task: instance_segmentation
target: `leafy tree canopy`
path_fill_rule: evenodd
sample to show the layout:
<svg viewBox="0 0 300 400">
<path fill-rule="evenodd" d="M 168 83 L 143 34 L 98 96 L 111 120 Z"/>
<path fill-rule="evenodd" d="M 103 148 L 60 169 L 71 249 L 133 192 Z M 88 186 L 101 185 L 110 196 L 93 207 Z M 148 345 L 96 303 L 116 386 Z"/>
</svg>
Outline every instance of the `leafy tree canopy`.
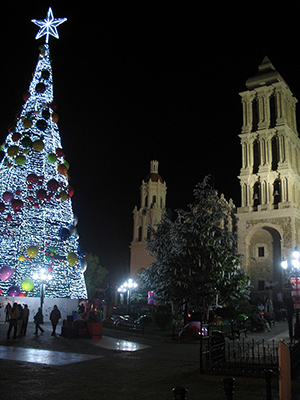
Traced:
<svg viewBox="0 0 300 400">
<path fill-rule="evenodd" d="M 99 289 L 101 286 L 105 278 L 108 273 L 108 270 L 101 266 L 100 265 L 98 256 L 94 255 L 90 253 L 87 253 L 86 258 L 87 264 L 87 268 L 84 274 L 88 293 L 89 299 L 93 299 L 96 295 L 97 289 Z"/>
<path fill-rule="evenodd" d="M 244 272 L 240 267 L 240 261 L 236 254 L 237 239 L 236 234 L 228 229 L 225 222 L 228 215 L 228 208 L 227 203 L 221 200 L 216 192 L 208 183 L 208 176 L 202 183 L 198 183 L 194 191 L 194 203 L 188 206 L 188 211 L 176 210 L 176 215 L 173 219 L 166 211 L 162 216 L 161 222 L 152 227 L 148 227 L 151 235 L 147 248 L 150 253 L 154 255 L 155 261 L 148 270 L 143 272 L 142 279 L 146 286 L 155 292 L 157 299 L 161 301 L 186 302 L 203 312 L 204 320 L 212 304 L 216 304 L 217 298 L 219 303 L 238 292 L 243 291 L 247 283 L 247 278 Z"/>
</svg>

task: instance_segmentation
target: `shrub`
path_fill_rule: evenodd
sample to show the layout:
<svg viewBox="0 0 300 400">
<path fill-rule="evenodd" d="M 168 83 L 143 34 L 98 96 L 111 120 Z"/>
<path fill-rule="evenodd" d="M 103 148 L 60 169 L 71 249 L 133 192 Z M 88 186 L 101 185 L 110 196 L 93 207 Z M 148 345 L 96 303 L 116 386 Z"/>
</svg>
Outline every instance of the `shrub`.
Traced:
<svg viewBox="0 0 300 400">
<path fill-rule="evenodd" d="M 165 329 L 170 325 L 171 325 L 173 321 L 173 317 L 172 313 L 155 313 L 152 315 L 155 325 L 158 326 L 161 330 Z"/>
</svg>

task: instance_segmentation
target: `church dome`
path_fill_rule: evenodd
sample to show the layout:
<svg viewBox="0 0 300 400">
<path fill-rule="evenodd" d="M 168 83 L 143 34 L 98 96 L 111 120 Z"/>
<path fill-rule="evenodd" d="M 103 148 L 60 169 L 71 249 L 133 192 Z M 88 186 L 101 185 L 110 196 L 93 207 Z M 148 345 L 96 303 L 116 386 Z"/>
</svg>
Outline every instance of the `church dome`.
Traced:
<svg viewBox="0 0 300 400">
<path fill-rule="evenodd" d="M 150 180 L 150 178 L 152 182 L 156 182 L 161 181 L 159 182 L 164 183 L 163 179 L 161 177 L 158 173 L 150 173 L 145 179 L 144 181 L 147 182 L 151 181 Z"/>
</svg>

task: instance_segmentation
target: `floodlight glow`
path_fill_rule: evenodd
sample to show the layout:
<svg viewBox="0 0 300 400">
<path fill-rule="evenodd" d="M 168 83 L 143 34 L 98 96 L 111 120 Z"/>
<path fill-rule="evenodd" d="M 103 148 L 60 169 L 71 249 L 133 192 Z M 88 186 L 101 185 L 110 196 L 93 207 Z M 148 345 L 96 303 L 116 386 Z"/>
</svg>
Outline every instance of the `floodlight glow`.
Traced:
<svg viewBox="0 0 300 400">
<path fill-rule="evenodd" d="M 59 37 L 57 29 L 57 25 L 58 26 L 67 20 L 67 18 L 60 18 L 56 19 L 54 18 L 52 10 L 50 6 L 47 13 L 47 19 L 41 20 L 32 19 L 31 21 L 35 24 L 40 27 L 40 29 L 37 34 L 35 38 L 36 39 L 38 39 L 45 35 L 46 36 L 45 43 L 49 43 L 49 35 L 53 36 L 58 39 Z"/>
<path fill-rule="evenodd" d="M 298 259 L 293 259 L 292 262 L 293 267 L 297 269 L 299 269 L 300 268 L 300 264 Z"/>
<path fill-rule="evenodd" d="M 298 260 L 300 256 L 300 254 L 297 248 L 293 251 L 293 258 Z"/>
<path fill-rule="evenodd" d="M 282 268 L 286 270 L 288 268 L 288 264 L 287 260 L 284 259 L 281 263 Z"/>
</svg>

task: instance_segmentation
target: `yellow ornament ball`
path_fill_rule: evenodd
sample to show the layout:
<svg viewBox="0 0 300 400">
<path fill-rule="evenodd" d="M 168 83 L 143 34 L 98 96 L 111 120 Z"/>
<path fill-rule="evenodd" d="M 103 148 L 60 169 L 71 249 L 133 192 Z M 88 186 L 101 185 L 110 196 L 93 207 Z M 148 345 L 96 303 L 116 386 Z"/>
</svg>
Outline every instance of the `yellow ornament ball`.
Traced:
<svg viewBox="0 0 300 400">
<path fill-rule="evenodd" d="M 42 140 L 37 140 L 32 143 L 32 147 L 35 151 L 40 152 L 44 149 L 44 144 Z"/>
<path fill-rule="evenodd" d="M 7 154 L 11 157 L 13 157 L 17 155 L 19 150 L 19 147 L 15 145 L 13 145 L 9 147 L 7 151 Z"/>
<path fill-rule="evenodd" d="M 32 291 L 34 287 L 34 285 L 33 281 L 29 278 L 25 278 L 22 282 L 21 284 L 21 288 L 26 291 L 29 292 L 27 291 Z"/>
<path fill-rule="evenodd" d="M 68 199 L 68 193 L 64 192 L 66 191 L 61 191 L 59 194 L 59 196 L 62 202 L 63 201 L 64 201 Z"/>
<path fill-rule="evenodd" d="M 77 255 L 73 252 L 69 252 L 67 255 L 67 261 L 70 266 L 74 266 L 76 263 L 78 259 Z"/>
<path fill-rule="evenodd" d="M 31 258 L 33 258 L 37 256 L 38 252 L 38 248 L 35 246 L 29 246 L 27 249 L 27 255 Z"/>
<path fill-rule="evenodd" d="M 24 255 L 20 255 L 18 258 L 19 261 L 22 262 L 26 259 L 25 258 Z"/>
<path fill-rule="evenodd" d="M 59 164 L 57 167 L 58 172 L 62 175 L 66 175 L 67 173 L 67 167 L 63 164 Z"/>
</svg>

